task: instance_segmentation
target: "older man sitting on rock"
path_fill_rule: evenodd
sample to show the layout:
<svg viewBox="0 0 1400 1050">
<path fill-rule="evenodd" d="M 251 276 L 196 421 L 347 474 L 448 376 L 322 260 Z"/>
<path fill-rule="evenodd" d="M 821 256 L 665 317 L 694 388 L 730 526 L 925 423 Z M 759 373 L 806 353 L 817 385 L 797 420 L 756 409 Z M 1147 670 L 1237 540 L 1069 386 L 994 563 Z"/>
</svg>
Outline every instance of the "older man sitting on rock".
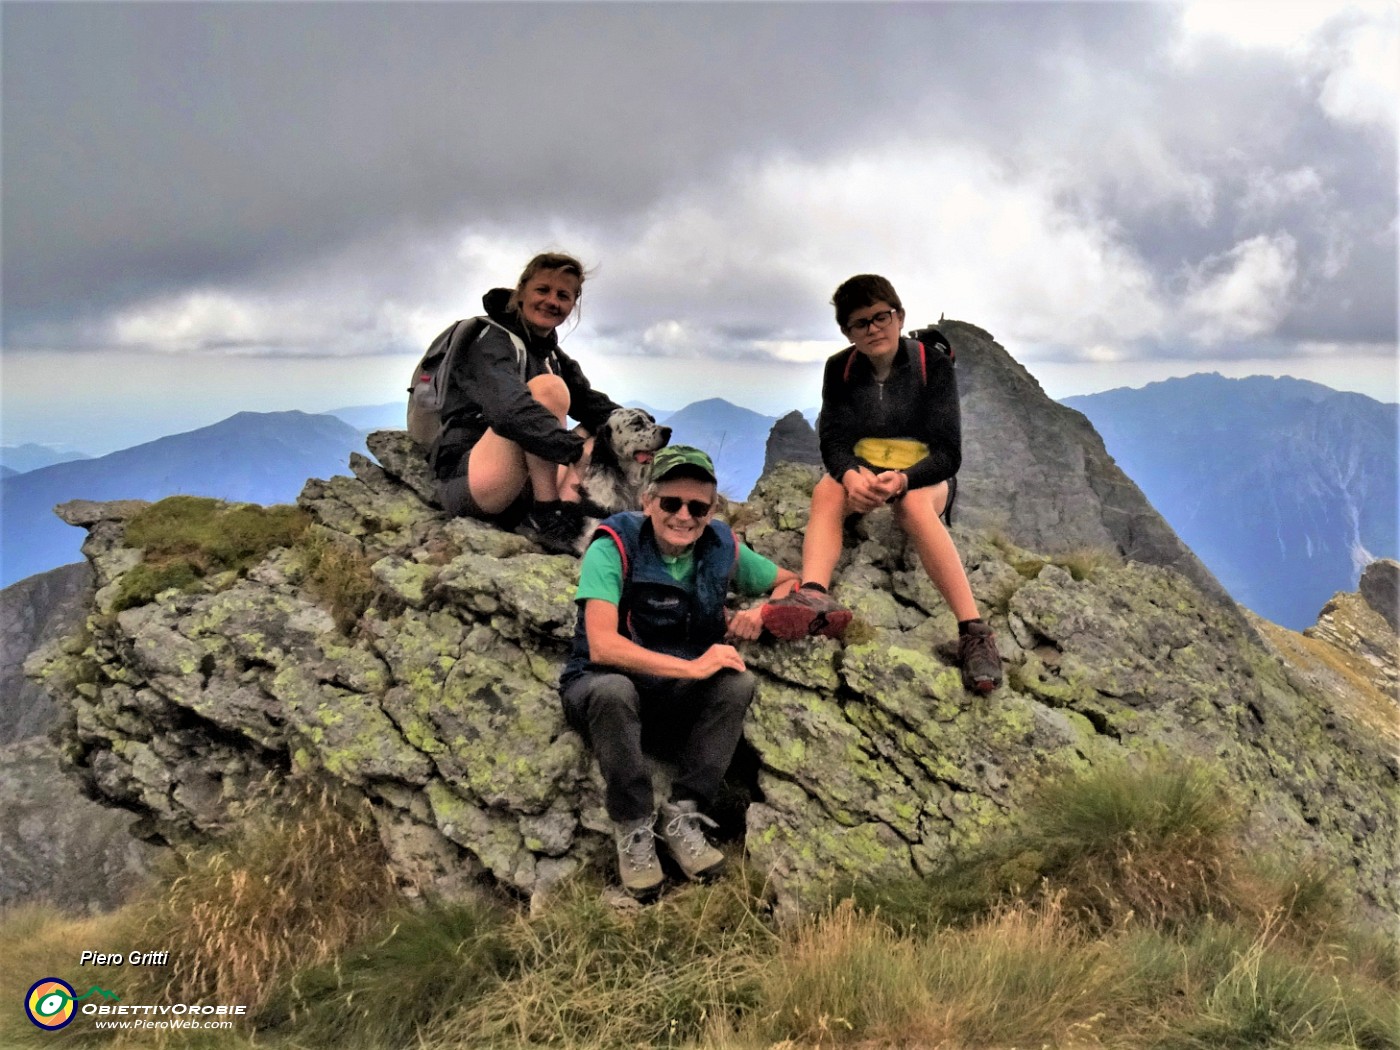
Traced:
<svg viewBox="0 0 1400 1050">
<path fill-rule="evenodd" d="M 615 830 L 622 884 L 632 896 L 645 901 L 656 897 L 664 881 L 654 842 L 658 837 L 687 879 L 706 879 L 722 869 L 725 857 L 709 842 L 701 825 L 716 826 L 703 811 L 720 787 L 738 743 L 756 682 L 738 651 L 726 640 L 755 639 L 763 632 L 760 607 L 727 616 L 725 605 L 731 587 L 742 595 L 786 594 L 799 578 L 739 542 L 727 525 L 713 520 L 717 481 L 710 456 L 690 446 L 671 446 L 658 451 L 640 512 L 622 512 L 601 522 L 582 560 L 576 599 L 580 608 L 572 654 L 561 676 L 560 688 L 566 717 L 593 747 L 606 785 L 605 804 Z M 657 808 L 643 738 L 671 742 L 678 768 L 669 799 Z"/>
</svg>

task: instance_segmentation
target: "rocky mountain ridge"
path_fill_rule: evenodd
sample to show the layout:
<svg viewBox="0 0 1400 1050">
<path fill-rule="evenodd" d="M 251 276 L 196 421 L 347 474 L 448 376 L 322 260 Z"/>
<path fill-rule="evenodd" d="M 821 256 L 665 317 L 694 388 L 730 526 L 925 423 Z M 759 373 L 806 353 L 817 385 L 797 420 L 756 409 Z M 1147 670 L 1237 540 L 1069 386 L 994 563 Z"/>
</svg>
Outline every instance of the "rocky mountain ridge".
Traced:
<svg viewBox="0 0 1400 1050">
<path fill-rule="evenodd" d="M 1067 398 L 1065 403 L 1087 414 L 1117 460 L 1237 600 L 1265 618 L 1299 631 L 1308 625 L 1332 592 L 1355 590 L 1361 569 L 1375 559 L 1400 557 L 1397 435 L 1400 431 L 1400 406 L 1293 378 L 1260 376 L 1232 380 L 1216 374 L 1198 374 L 1125 389 Z"/>
<path fill-rule="evenodd" d="M 125 525 L 140 503 L 67 504 L 63 519 L 84 528 L 98 587 L 86 633 L 34 656 L 28 666 L 61 699 L 63 760 L 91 794 L 141 814 L 146 835 L 172 842 L 216 833 L 238 819 L 267 778 L 319 775 L 369 799 L 398 876 L 410 893 L 460 893 L 482 881 L 530 897 L 610 852 L 597 769 L 561 715 L 554 686 L 572 628 L 575 560 L 542 554 L 522 538 L 438 512 L 420 456 L 399 432 L 378 432 L 369 441 L 378 463 L 352 456 L 352 476 L 308 481 L 297 503 L 311 518 L 311 543 L 276 550 L 240 579 L 234 573 L 118 611 L 113 599 L 144 553 L 125 544 Z M 1210 760 L 1251 804 L 1254 841 L 1310 850 L 1345 874 L 1373 907 L 1400 914 L 1395 870 L 1396 741 L 1356 718 L 1343 701 L 1288 668 L 1229 603 L 1171 568 L 1125 559 L 1108 543 L 1095 554 L 1039 552 L 1007 534 L 1078 526 L 1076 548 L 1132 520 L 1133 513 L 1098 468 L 1089 428 L 1080 459 L 1051 471 L 1030 403 L 1006 439 L 1017 458 L 1042 469 L 1031 502 L 1009 497 L 1013 516 L 985 497 L 994 483 L 973 472 L 956 535 L 976 596 L 995 624 L 1008 666 L 1007 685 L 988 698 L 967 695 L 946 649 L 956 627 L 885 511 L 864 519 L 840 566 L 835 595 L 856 610 L 859 626 L 846 641 L 745 645 L 744 656 L 761 681 L 735 775 L 733 810 L 751 865 L 767 876 L 780 913 L 824 902 L 828 887 L 854 877 L 929 871 L 1013 819 L 1040 776 L 1165 750 Z M 815 468 L 786 464 L 768 472 L 733 519 L 752 547 L 795 567 Z M 344 625 L 307 588 L 311 549 L 340 549 L 362 563 L 372 592 L 363 614 Z M 1045 496 L 1097 490 L 1119 500 L 1095 526 Z M 972 382 L 967 397 L 995 418 L 1017 393 Z M 1143 548 L 1174 553 L 1159 537 Z"/>
</svg>

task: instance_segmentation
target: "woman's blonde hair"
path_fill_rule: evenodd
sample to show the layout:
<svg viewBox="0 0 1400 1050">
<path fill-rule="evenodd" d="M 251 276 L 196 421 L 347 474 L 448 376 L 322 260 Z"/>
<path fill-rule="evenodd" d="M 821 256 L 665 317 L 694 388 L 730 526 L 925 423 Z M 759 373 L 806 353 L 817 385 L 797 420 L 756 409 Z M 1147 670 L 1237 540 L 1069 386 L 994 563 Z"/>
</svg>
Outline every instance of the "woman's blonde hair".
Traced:
<svg viewBox="0 0 1400 1050">
<path fill-rule="evenodd" d="M 560 270 L 576 277 L 579 283 L 580 291 L 578 297 L 581 301 L 581 290 L 586 277 L 586 272 L 582 263 L 571 255 L 555 252 L 544 252 L 537 255 L 530 260 L 522 272 L 511 294 L 507 304 L 507 309 L 518 312 L 524 290 L 527 284 L 542 270 Z"/>
</svg>

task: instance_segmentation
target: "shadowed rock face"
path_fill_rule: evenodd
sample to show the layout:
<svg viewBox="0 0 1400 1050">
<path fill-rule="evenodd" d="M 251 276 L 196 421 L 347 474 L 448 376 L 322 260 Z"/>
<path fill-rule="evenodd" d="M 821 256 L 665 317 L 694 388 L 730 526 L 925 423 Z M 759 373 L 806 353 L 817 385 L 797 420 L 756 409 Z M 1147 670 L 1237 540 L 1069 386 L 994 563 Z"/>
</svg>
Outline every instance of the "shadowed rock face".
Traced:
<svg viewBox="0 0 1400 1050">
<path fill-rule="evenodd" d="M 123 545 L 120 522 L 133 508 L 94 504 L 64 512 L 91 528 L 87 550 L 98 580 L 90 644 L 80 652 L 44 651 L 28 664 L 61 700 L 65 762 L 96 796 L 137 811 L 165 839 L 202 837 L 227 826 L 264 775 L 318 774 L 370 798 L 397 872 L 410 891 L 459 892 L 483 879 L 526 896 L 612 854 L 595 763 L 564 722 L 554 686 L 574 624 L 575 559 L 542 554 L 525 540 L 467 520 L 447 520 L 421 497 L 432 489 L 406 434 L 379 431 L 369 442 L 381 465 L 353 456 L 353 476 L 309 481 L 298 502 L 313 517 L 318 540 L 360 551 L 371 565 L 378 596 L 347 635 L 312 594 L 301 550 L 276 551 L 241 580 L 216 580 L 204 594 L 165 593 L 150 604 L 110 614 L 113 584 L 142 557 Z M 742 652 L 761 684 L 746 727 L 747 758 L 734 795 L 751 800 L 739 823 L 752 864 L 769 876 L 782 915 L 825 900 L 829 884 L 882 873 L 924 872 L 1014 819 L 1039 777 L 1163 748 L 1212 760 L 1250 801 L 1256 841 L 1314 850 L 1347 872 L 1370 902 L 1397 911 L 1393 858 L 1397 772 L 1391 743 L 1354 726 L 1343 706 L 1302 686 L 1232 613 L 1174 570 L 1114 561 L 1069 568 L 968 524 L 954 529 L 976 596 L 995 627 L 1008 664 L 1007 684 L 990 698 L 967 695 L 946 652 L 955 624 L 884 511 L 865 518 L 839 569 L 834 594 L 856 610 L 860 624 L 845 645 L 821 639 L 788 645 L 745 644 Z M 796 565 L 816 468 L 782 465 L 763 478 L 748 505 L 734 509 L 750 544 L 786 565 Z"/>
<path fill-rule="evenodd" d="M 1211 598 L 1233 605 L 1223 587 L 1180 539 L 1107 453 L 1100 437 L 1083 414 L 1051 401 L 1032 376 L 983 330 L 965 322 L 945 321 L 938 326 L 955 349 L 963 425 L 963 460 L 957 510 L 971 524 L 1002 529 L 1016 543 L 1035 550 L 1057 553 L 1083 548 L 1109 548 L 1132 560 L 1175 569 Z"/>
<path fill-rule="evenodd" d="M 82 797 L 77 783 L 61 770 L 57 753 L 45 738 L 35 737 L 0 748 L 0 907 L 44 900 L 70 913 L 84 913 L 115 908 L 149 873 L 160 849 L 133 836 L 131 826 L 139 817 Z"/>
<path fill-rule="evenodd" d="M 794 463 L 821 466 L 821 451 L 816 431 L 799 411 L 794 410 L 778 420 L 771 430 L 767 440 L 763 470 L 765 474 L 781 463 Z"/>
<path fill-rule="evenodd" d="M 46 732 L 56 716 L 53 702 L 39 686 L 24 679 L 21 668 L 26 656 L 43 642 L 72 633 L 85 619 L 91 585 L 91 571 L 85 561 L 30 577 L 0 591 L 0 746 Z"/>
<path fill-rule="evenodd" d="M 1359 592 L 1370 607 L 1384 619 L 1392 631 L 1400 631 L 1400 563 L 1387 558 L 1370 563 L 1363 571 L 1359 583 Z"/>
</svg>

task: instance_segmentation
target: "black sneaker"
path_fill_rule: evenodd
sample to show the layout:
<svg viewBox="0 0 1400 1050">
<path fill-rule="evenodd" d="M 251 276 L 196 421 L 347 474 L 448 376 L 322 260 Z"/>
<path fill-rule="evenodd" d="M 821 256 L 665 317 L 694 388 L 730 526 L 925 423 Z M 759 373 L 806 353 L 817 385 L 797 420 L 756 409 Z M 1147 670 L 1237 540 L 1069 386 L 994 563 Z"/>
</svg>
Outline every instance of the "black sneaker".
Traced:
<svg viewBox="0 0 1400 1050">
<path fill-rule="evenodd" d="M 958 659 L 964 684 L 970 690 L 984 694 L 992 692 L 1002 683 L 1001 657 L 995 643 L 995 637 L 993 629 L 984 623 L 971 623 L 966 633 L 959 638 L 958 649 Z"/>
<path fill-rule="evenodd" d="M 518 530 L 532 539 L 548 552 L 558 554 L 577 554 L 584 525 L 584 516 L 579 504 L 572 502 L 551 501 L 535 504 Z"/>
</svg>

